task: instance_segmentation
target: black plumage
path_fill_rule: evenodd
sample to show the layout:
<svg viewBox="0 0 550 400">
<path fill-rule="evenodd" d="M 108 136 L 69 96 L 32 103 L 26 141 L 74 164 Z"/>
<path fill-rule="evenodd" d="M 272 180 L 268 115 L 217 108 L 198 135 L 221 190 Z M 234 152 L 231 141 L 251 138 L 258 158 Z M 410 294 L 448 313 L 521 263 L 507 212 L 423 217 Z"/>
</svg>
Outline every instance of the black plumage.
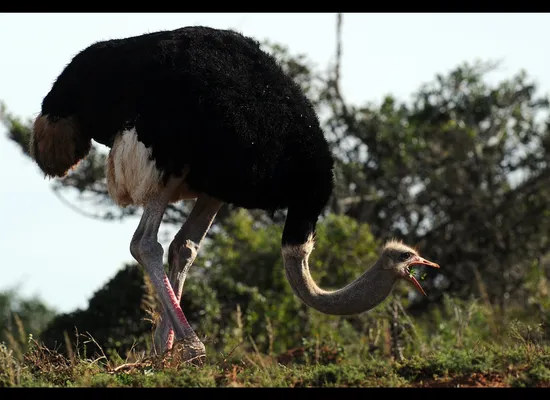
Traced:
<svg viewBox="0 0 550 400">
<path fill-rule="evenodd" d="M 152 150 L 152 157 L 165 178 L 181 175 L 186 165 L 190 168 L 185 181 L 194 192 L 204 193 L 240 207 L 272 211 L 289 208 L 282 244 L 305 243 L 309 235 L 314 232 L 316 221 L 329 199 L 333 186 L 333 159 L 313 106 L 295 82 L 284 73 L 274 57 L 263 51 L 257 41 L 230 30 L 221 30 L 204 27 L 186 27 L 177 30 L 156 32 L 134 37 L 97 42 L 76 55 L 59 76 L 42 104 L 42 114 L 52 121 L 67 118 L 73 119 L 81 141 L 91 139 L 111 147 L 115 136 L 125 129 L 135 127 L 138 140 Z"/>
</svg>

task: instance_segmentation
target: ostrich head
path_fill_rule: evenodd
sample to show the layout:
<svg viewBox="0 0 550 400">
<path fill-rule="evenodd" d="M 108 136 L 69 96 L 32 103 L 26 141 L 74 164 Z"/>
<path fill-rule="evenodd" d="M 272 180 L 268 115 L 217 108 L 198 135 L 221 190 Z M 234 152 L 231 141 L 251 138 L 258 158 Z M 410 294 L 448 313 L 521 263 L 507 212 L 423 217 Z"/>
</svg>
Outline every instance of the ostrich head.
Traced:
<svg viewBox="0 0 550 400">
<path fill-rule="evenodd" d="M 439 268 L 438 264 L 427 260 L 419 256 L 418 252 L 414 249 L 406 245 L 399 241 L 391 240 L 386 243 L 381 256 L 382 268 L 393 272 L 397 279 L 403 279 L 411 283 L 418 291 L 424 295 L 426 294 L 418 281 L 412 273 L 411 267 L 424 265 L 430 267 Z"/>
</svg>

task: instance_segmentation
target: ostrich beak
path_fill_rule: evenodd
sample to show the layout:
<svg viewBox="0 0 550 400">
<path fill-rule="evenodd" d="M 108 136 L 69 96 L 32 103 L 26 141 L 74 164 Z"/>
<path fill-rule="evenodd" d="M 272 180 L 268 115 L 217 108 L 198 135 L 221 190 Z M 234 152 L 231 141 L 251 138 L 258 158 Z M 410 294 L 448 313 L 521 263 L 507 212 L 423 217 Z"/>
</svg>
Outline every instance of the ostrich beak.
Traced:
<svg viewBox="0 0 550 400">
<path fill-rule="evenodd" d="M 423 265 L 435 268 L 441 268 L 438 264 L 425 259 L 419 256 L 413 256 L 413 257 L 407 269 L 408 270 L 411 266 L 416 265 Z M 416 278 L 410 272 L 405 275 L 405 279 L 411 282 L 415 287 L 422 295 L 426 296 L 425 292 Z"/>
</svg>

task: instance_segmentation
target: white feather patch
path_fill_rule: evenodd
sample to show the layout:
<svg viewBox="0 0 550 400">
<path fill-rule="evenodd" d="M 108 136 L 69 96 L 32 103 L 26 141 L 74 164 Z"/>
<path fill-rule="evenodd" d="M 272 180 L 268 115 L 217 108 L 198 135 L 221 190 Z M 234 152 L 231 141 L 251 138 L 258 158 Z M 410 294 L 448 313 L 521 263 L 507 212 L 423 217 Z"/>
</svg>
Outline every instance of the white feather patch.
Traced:
<svg viewBox="0 0 550 400">
<path fill-rule="evenodd" d="M 294 258 L 301 259 L 308 258 L 314 247 L 314 238 L 312 234 L 310 234 L 306 242 L 302 244 L 298 245 L 287 245 L 283 246 L 281 251 L 284 259 L 290 258 Z"/>
<path fill-rule="evenodd" d="M 106 167 L 107 185 L 109 194 L 118 205 L 125 206 L 130 204 L 139 205 L 143 205 L 155 194 L 161 189 L 161 172 L 157 169 L 155 161 L 151 157 L 152 149 L 146 148 L 144 144 L 138 140 L 135 128 L 132 128 L 117 135 L 107 160 Z"/>
</svg>

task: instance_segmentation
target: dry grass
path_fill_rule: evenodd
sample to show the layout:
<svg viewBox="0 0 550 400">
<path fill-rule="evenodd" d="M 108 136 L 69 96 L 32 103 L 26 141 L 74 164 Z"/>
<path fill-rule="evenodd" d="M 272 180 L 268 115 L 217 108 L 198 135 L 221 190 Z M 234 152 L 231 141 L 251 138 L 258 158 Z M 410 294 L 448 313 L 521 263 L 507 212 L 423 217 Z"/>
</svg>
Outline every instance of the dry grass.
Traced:
<svg viewBox="0 0 550 400">
<path fill-rule="evenodd" d="M 474 351 L 463 349 L 449 348 L 447 352 L 434 352 L 397 361 L 389 357 L 359 357 L 347 355 L 345 349 L 323 345 L 297 348 L 276 356 L 272 356 L 254 351 L 247 351 L 240 345 L 227 355 L 214 355 L 201 367 L 182 361 L 176 350 L 163 356 L 147 357 L 138 352 L 130 352 L 126 359 L 110 360 L 102 353 L 101 349 L 89 335 L 82 334 L 83 340 L 70 356 L 65 356 L 52 349 L 48 349 L 32 338 L 28 342 L 28 349 L 23 353 L 0 344 L 0 387 L 281 387 L 323 387 L 327 386 L 352 387 L 502 387 L 520 386 L 550 387 L 550 348 L 529 342 L 510 347 L 480 346 Z M 93 357 L 87 357 L 81 350 L 86 348 L 89 353 L 92 348 Z"/>
<path fill-rule="evenodd" d="M 304 338 L 302 345 L 279 354 L 274 354 L 273 345 L 277 340 L 270 320 L 266 325 L 267 344 L 264 352 L 260 351 L 253 338 L 246 334 L 246 321 L 240 308 L 236 307 L 233 333 L 224 353 L 215 353 L 213 344 L 207 345 L 208 357 L 204 364 L 196 365 L 182 359 L 179 344 L 170 352 L 161 356 L 152 356 L 133 347 L 124 357 L 104 351 L 89 333 L 77 333 L 77 343 L 66 342 L 67 351 L 63 354 L 46 347 L 25 332 L 21 323 L 16 323 L 15 334 L 8 335 L 8 343 L 0 344 L 0 387 L 324 387 L 550 387 L 550 345 L 547 331 L 540 322 L 510 321 L 497 320 L 493 309 L 480 301 L 464 302 L 448 298 L 440 311 L 434 311 L 423 320 L 413 320 L 395 299 L 388 303 L 390 312 L 387 317 L 376 319 L 365 332 L 340 332 L 329 340 L 320 337 Z M 144 305 L 154 320 L 156 315 L 154 298 L 150 296 Z"/>
</svg>

